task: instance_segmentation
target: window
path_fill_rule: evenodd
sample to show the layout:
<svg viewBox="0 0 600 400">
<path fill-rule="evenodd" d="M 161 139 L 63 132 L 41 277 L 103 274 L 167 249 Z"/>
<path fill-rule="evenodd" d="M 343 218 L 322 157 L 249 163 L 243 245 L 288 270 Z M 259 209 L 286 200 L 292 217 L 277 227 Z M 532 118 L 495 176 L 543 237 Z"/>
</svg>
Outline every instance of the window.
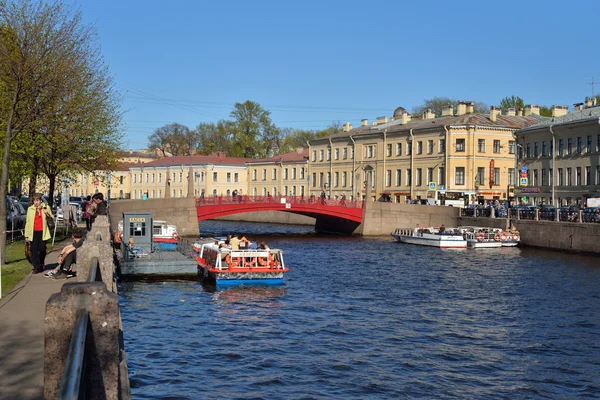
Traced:
<svg viewBox="0 0 600 400">
<path fill-rule="evenodd" d="M 546 186 L 546 171 L 543 167 L 542 170 L 542 180 L 541 184 L 542 186 Z"/>
<path fill-rule="evenodd" d="M 137 183 L 137 178 L 136 180 L 137 176 L 136 174 L 133 174 L 133 183 Z"/>
<path fill-rule="evenodd" d="M 456 139 L 456 151 L 459 152 L 464 152 L 465 150 L 465 139 Z M 464 167 L 463 169 L 463 174 L 464 172 Z M 464 178 L 464 175 L 463 176 Z"/>
<path fill-rule="evenodd" d="M 433 140 L 428 140 L 427 143 L 427 154 L 433 154 Z"/>
<path fill-rule="evenodd" d="M 547 145 L 546 141 L 543 141 L 542 144 L 542 156 L 547 156 Z"/>
<path fill-rule="evenodd" d="M 347 172 L 345 171 L 343 172 L 342 173 L 342 180 L 341 185 L 342 187 L 346 187 L 347 185 Z"/>
<path fill-rule="evenodd" d="M 396 186 L 401 186 L 401 169 L 396 169 Z"/>
<path fill-rule="evenodd" d="M 343 148 L 342 155 L 343 153 L 343 158 L 344 160 L 347 159 L 348 151 L 347 153 L 347 148 Z"/>
<path fill-rule="evenodd" d="M 162 173 L 159 173 L 158 176 L 158 183 L 162 183 Z"/>
<path fill-rule="evenodd" d="M 596 185 L 600 185 L 600 166 L 596 166 L 596 181 L 595 179 Z"/>
<path fill-rule="evenodd" d="M 373 158 L 374 156 L 374 146 L 372 145 L 370 145 L 365 147 L 366 154 L 365 155 L 366 158 Z"/>
<path fill-rule="evenodd" d="M 478 152 L 483 153 L 485 152 L 485 139 L 478 139 Z"/>
<path fill-rule="evenodd" d="M 312 176 L 312 187 L 316 187 L 317 185 L 316 177 L 316 173 L 313 173 Z"/>
<path fill-rule="evenodd" d="M 327 151 L 327 159 L 325 160 L 330 161 L 331 159 L 331 153 L 332 149 L 330 148 L 328 148 Z"/>
<path fill-rule="evenodd" d="M 411 170 L 409 169 L 407 169 L 406 172 L 406 184 L 407 186 L 411 186 L 412 184 Z"/>
<path fill-rule="evenodd" d="M 386 149 L 386 156 L 389 157 L 392 155 L 392 144 L 387 144 Z"/>
<path fill-rule="evenodd" d="M 422 184 L 422 170 L 421 168 L 417 168 L 416 175 L 416 186 L 421 186 Z"/>
<path fill-rule="evenodd" d="M 335 151 L 335 160 L 339 160 L 339 148 L 336 148 Z"/>
<path fill-rule="evenodd" d="M 390 187 L 391 185 L 391 179 L 392 171 L 390 170 L 386 170 L 386 180 L 385 185 L 386 187 Z"/>
<path fill-rule="evenodd" d="M 508 184 L 514 186 L 515 184 L 515 169 L 513 168 L 509 168 L 508 171 Z"/>
<path fill-rule="evenodd" d="M 303 180 L 305 179 L 305 169 L 306 168 L 302 167 L 300 169 L 300 179 Z"/>
<path fill-rule="evenodd" d="M 288 168 L 284 168 L 283 171 L 283 180 L 288 180 Z"/>
<path fill-rule="evenodd" d="M 435 181 L 433 179 L 433 168 L 427 168 L 427 183 Z"/>
<path fill-rule="evenodd" d="M 577 154 L 581 154 L 582 152 L 582 137 L 577 137 L 576 152 Z"/>
<path fill-rule="evenodd" d="M 238 173 L 234 173 L 234 182 L 237 183 L 239 182 L 239 175 Z"/>
<path fill-rule="evenodd" d="M 336 171 L 334 174 L 334 181 L 333 183 L 334 187 L 338 187 L 339 185 L 339 172 Z"/>
<path fill-rule="evenodd" d="M 266 181 L 267 177 L 267 171 L 265 167 L 263 170 L 262 168 L 262 181 Z"/>
<path fill-rule="evenodd" d="M 494 140 L 493 143 L 493 152 L 496 153 L 500 153 L 501 148 L 500 141 L 501 140 Z"/>
<path fill-rule="evenodd" d="M 478 167 L 477 170 L 476 180 L 475 184 L 478 185 L 482 186 L 485 185 L 485 167 Z"/>
<path fill-rule="evenodd" d="M 418 141 L 417 143 L 417 147 L 416 151 L 418 155 L 422 154 L 422 141 Z"/>
<path fill-rule="evenodd" d="M 550 146 L 548 147 L 550 148 L 549 152 L 549 156 L 552 156 L 554 151 L 554 148 L 553 143 L 551 140 L 549 143 Z"/>
<path fill-rule="evenodd" d="M 572 138 L 568 138 L 567 141 L 567 145 L 566 154 L 568 155 L 572 154 Z"/>
<path fill-rule="evenodd" d="M 409 156 L 411 155 L 412 151 L 412 142 L 410 141 L 407 142 L 406 151 L 406 155 Z"/>
<path fill-rule="evenodd" d="M 575 185 L 578 186 L 582 184 L 581 179 L 582 178 L 581 173 L 582 172 L 581 167 L 576 167 L 576 181 Z"/>
<path fill-rule="evenodd" d="M 438 152 L 441 153 L 445 152 L 445 139 L 440 139 L 439 141 Z"/>
<path fill-rule="evenodd" d="M 296 168 L 292 168 L 292 180 L 295 180 L 297 175 L 296 172 L 297 171 Z"/>
<path fill-rule="evenodd" d="M 401 143 L 397 143 L 396 146 L 396 156 L 401 156 L 402 154 L 402 145 Z"/>
<path fill-rule="evenodd" d="M 590 135 L 587 136 L 586 151 L 588 154 L 592 152 L 592 136 Z"/>
<path fill-rule="evenodd" d="M 252 180 L 255 181 L 257 180 L 257 169 L 253 169 L 252 172 Z"/>
<path fill-rule="evenodd" d="M 562 186 L 564 185 L 563 174 L 563 168 L 558 168 L 558 186 Z"/>
<path fill-rule="evenodd" d="M 526 156 L 528 159 L 531 155 L 531 145 L 529 142 L 526 146 Z"/>
<path fill-rule="evenodd" d="M 515 141 L 509 141 L 508 144 L 508 153 L 511 154 L 515 154 Z"/>
<path fill-rule="evenodd" d="M 444 167 L 439 167 L 438 170 L 438 186 L 443 185 L 445 185 L 445 172 Z"/>
<path fill-rule="evenodd" d="M 493 184 L 497 186 L 499 186 L 501 185 L 500 178 L 500 168 L 494 168 L 494 180 Z"/>
<path fill-rule="evenodd" d="M 563 154 L 564 141 L 563 139 L 559 139 L 558 152 L 557 156 L 562 156 Z"/>
<path fill-rule="evenodd" d="M 182 172 L 179 172 L 179 182 L 182 182 L 182 178 L 183 174 Z"/>
<path fill-rule="evenodd" d="M 316 150 L 313 150 L 312 153 L 312 160 L 313 162 L 316 161 Z"/>
<path fill-rule="evenodd" d="M 354 159 L 355 155 L 354 157 L 355 150 L 353 146 L 351 149 L 351 159 Z"/>
<path fill-rule="evenodd" d="M 539 155 L 539 151 L 538 142 L 535 142 L 534 145 L 534 157 L 537 157 Z"/>
<path fill-rule="evenodd" d="M 218 180 L 218 172 L 213 172 L 213 182 L 217 182 Z"/>
<path fill-rule="evenodd" d="M 568 167 L 570 168 L 567 168 L 567 172 L 566 183 L 567 186 L 572 186 L 572 168 Z"/>
<path fill-rule="evenodd" d="M 231 183 L 231 179 L 232 177 L 230 172 L 227 172 L 226 175 L 226 181 L 229 183 Z"/>
<path fill-rule="evenodd" d="M 455 184 L 458 185 L 464 185 L 465 183 L 465 168 L 463 167 L 456 167 L 455 172 Z M 464 139 L 462 139 L 463 141 L 464 143 Z"/>
<path fill-rule="evenodd" d="M 553 184 L 554 180 L 553 182 L 553 170 L 551 167 L 549 170 L 549 184 Z"/>
<path fill-rule="evenodd" d="M 592 185 L 591 172 L 591 166 L 586 166 L 585 177 L 585 184 L 588 185 Z"/>
<path fill-rule="evenodd" d="M 324 150 L 320 150 L 319 153 L 319 161 L 323 161 L 324 159 Z"/>
<path fill-rule="evenodd" d="M 533 171 L 533 177 L 531 181 L 529 186 L 537 186 L 538 184 L 538 171 L 539 170 L 535 169 Z"/>
<path fill-rule="evenodd" d="M 147 172 L 145 175 L 145 182 L 148 183 L 149 181 L 149 175 Z"/>
<path fill-rule="evenodd" d="M 152 173 L 151 178 L 151 182 L 154 183 L 155 181 L 155 175 L 156 174 Z"/>
</svg>

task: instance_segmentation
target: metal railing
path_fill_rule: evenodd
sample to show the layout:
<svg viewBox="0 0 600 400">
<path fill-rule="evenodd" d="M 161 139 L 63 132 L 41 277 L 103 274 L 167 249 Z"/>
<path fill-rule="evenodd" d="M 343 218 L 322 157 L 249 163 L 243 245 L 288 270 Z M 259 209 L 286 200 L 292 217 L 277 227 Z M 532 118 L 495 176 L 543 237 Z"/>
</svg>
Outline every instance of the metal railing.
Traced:
<svg viewBox="0 0 600 400">
<path fill-rule="evenodd" d="M 81 392 L 86 374 L 86 342 L 89 326 L 89 312 L 86 308 L 82 308 L 77 311 L 75 322 L 73 327 L 65 369 L 62 376 L 58 399 L 61 400 L 86 398 L 88 396 Z M 99 258 L 92 258 L 87 283 L 102 281 Z"/>
<path fill-rule="evenodd" d="M 532 207 L 514 208 L 509 209 L 508 213 L 503 209 L 494 209 L 493 218 L 507 218 L 510 213 L 510 219 L 517 220 L 551 221 L 558 222 L 593 223 L 600 223 L 600 213 L 588 212 L 583 212 L 583 210 L 567 209 L 556 209 L 552 208 L 548 209 Z M 492 217 L 491 208 L 472 208 L 461 209 L 461 216 L 466 217 Z"/>
<path fill-rule="evenodd" d="M 281 199 L 285 199 L 285 203 L 290 204 L 304 204 L 332 206 L 355 208 L 363 208 L 364 202 L 360 200 L 329 199 L 315 196 L 284 196 L 280 195 L 274 196 L 250 196 L 244 195 L 242 196 L 209 196 L 196 198 L 196 206 L 231 204 L 265 204 L 269 203 L 278 204 L 283 204 Z"/>
</svg>

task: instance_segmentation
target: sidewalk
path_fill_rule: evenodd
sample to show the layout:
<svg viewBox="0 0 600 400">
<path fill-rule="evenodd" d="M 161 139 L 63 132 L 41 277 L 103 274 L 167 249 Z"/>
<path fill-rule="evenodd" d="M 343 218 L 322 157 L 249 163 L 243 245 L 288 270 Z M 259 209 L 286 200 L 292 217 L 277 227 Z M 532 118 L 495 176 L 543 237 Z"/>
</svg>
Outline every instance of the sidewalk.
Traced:
<svg viewBox="0 0 600 400">
<path fill-rule="evenodd" d="M 35 274 L 30 273 L 0 303 L 0 400 L 11 399 L 43 399 L 45 305 L 51 294 L 60 292 L 62 286 L 67 280 L 55 280 L 45 277 L 41 274 Z M 56 267 L 59 251 L 69 242 L 65 241 L 54 248 L 46 257 L 46 270 Z"/>
</svg>

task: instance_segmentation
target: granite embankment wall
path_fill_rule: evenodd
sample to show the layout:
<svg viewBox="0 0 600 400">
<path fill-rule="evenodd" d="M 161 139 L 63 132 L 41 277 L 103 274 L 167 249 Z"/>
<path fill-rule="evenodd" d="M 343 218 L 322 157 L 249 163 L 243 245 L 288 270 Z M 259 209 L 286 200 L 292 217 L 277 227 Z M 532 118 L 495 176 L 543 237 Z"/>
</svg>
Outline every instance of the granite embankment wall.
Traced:
<svg viewBox="0 0 600 400">
<path fill-rule="evenodd" d="M 442 207 L 408 204 L 376 202 L 366 202 L 365 207 L 364 216 L 362 225 L 354 233 L 366 236 L 373 236 L 388 235 L 397 228 L 412 228 L 418 226 L 439 226 L 443 224 L 449 227 L 456 226 L 459 209 L 452 207 Z"/>
<path fill-rule="evenodd" d="M 549 221 L 519 220 L 512 220 L 509 222 L 505 219 L 501 218 L 486 218 L 458 217 L 458 225 L 467 225 L 487 227 L 501 228 L 505 229 L 508 223 L 511 223 L 520 233 L 522 245 L 556 250 L 589 253 L 592 254 L 600 254 L 600 224 L 594 223 L 561 222 Z"/>
</svg>

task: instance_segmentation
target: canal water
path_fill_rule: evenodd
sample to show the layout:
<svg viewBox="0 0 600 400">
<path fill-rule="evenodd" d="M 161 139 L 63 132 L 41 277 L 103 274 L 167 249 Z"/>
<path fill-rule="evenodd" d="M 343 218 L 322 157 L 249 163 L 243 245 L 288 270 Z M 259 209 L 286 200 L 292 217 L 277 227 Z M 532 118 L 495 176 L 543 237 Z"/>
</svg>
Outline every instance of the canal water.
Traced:
<svg viewBox="0 0 600 400">
<path fill-rule="evenodd" d="M 238 231 L 255 241 L 265 240 L 272 248 L 283 248 L 286 265 L 291 268 L 282 287 L 242 287 L 220 290 L 193 281 L 121 282 L 120 300 L 133 398 L 140 399 L 356 399 L 428 398 L 459 399 L 553 399 L 600 398 L 600 258 L 520 248 L 444 250 L 396 243 L 389 237 L 365 238 L 314 234 L 312 227 L 206 221 L 202 226 L 203 233 L 219 235 Z"/>
</svg>

